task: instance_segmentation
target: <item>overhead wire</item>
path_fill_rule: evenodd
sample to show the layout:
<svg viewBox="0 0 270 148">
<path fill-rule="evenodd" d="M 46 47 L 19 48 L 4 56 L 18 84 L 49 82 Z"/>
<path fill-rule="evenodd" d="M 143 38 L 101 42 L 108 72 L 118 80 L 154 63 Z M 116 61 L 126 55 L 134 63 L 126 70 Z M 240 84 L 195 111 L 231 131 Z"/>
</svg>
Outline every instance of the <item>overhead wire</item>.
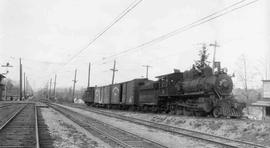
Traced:
<svg viewBox="0 0 270 148">
<path fill-rule="evenodd" d="M 54 73 L 57 73 L 71 62 L 77 57 L 91 45 L 97 40 L 105 33 L 111 28 L 125 16 L 138 5 L 144 0 L 136 0 L 134 1 L 116 17 L 111 23 L 104 28 L 104 30 L 97 34 L 85 47 L 80 50 L 75 54 L 68 60 L 64 63 L 62 67 L 58 69 L 59 70 Z"/>
<path fill-rule="evenodd" d="M 102 59 L 102 63 L 111 59 L 112 58 L 117 57 L 126 53 L 130 52 L 130 51 L 139 49 L 148 45 L 152 45 L 156 43 L 160 42 L 176 35 L 183 32 L 191 29 L 198 26 L 220 17 L 244 7 L 252 4 L 260 0 L 254 0 L 250 2 L 246 3 L 243 3 L 249 0 L 242 0 L 240 1 L 232 4 L 220 10 L 210 14 L 210 15 L 203 17 L 189 24 L 182 27 L 176 29 L 170 32 L 157 37 L 153 39 L 136 46 L 122 51 L 116 54 L 110 55 L 112 56 L 105 57 L 105 61 L 104 59 Z M 122 18 L 130 11 L 138 5 L 142 0 L 141 0 L 136 2 L 134 2 L 117 17 L 115 18 L 113 22 L 106 27 L 105 30 L 100 33 L 92 40 L 88 43 L 86 47 L 82 49 L 68 60 L 65 65 L 69 64 L 70 62 L 85 50 L 99 38 L 116 23 Z M 95 64 L 99 61 L 95 61 L 91 64 Z M 239 4 L 244 4 L 242 5 Z"/>
<path fill-rule="evenodd" d="M 86 46 L 87 47 L 82 48 L 80 51 L 75 54 L 68 60 L 64 66 L 68 64 L 79 55 L 85 50 L 98 39 L 106 32 L 118 22 L 126 15 L 132 10 L 140 3 L 144 0 L 136 0 L 132 3 L 123 11 L 107 26 L 106 26 L 104 30 L 97 34 Z"/>
<path fill-rule="evenodd" d="M 235 3 L 231 5 L 213 13 L 205 17 L 200 18 L 200 19 L 193 22 L 189 24 L 179 28 L 175 30 L 157 37 L 149 41 L 143 43 L 134 47 L 124 50 L 116 54 L 110 55 L 112 56 L 105 57 L 105 59 L 108 59 L 122 55 L 130 51 L 134 50 L 139 49 L 148 45 L 151 45 L 155 43 L 160 42 L 178 34 L 184 32 L 202 24 L 206 23 L 212 20 L 220 17 L 234 11 L 259 1 L 260 0 L 255 0 L 244 4 L 238 7 L 233 7 L 236 6 L 245 2 L 249 0 L 242 0 L 240 1 Z M 229 11 L 226 11 L 227 10 Z"/>
</svg>

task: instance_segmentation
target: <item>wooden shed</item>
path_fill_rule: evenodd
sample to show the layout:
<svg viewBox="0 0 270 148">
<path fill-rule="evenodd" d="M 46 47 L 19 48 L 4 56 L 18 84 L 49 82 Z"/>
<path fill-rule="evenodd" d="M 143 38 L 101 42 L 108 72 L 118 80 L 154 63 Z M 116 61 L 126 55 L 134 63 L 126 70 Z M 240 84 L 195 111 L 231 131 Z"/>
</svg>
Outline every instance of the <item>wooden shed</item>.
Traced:
<svg viewBox="0 0 270 148">
<path fill-rule="evenodd" d="M 270 80 L 264 80 L 262 81 L 263 83 L 263 99 L 258 101 L 254 103 L 252 103 L 252 106 L 259 108 L 261 111 L 261 112 L 260 116 L 262 120 L 269 119 L 270 119 Z"/>
</svg>

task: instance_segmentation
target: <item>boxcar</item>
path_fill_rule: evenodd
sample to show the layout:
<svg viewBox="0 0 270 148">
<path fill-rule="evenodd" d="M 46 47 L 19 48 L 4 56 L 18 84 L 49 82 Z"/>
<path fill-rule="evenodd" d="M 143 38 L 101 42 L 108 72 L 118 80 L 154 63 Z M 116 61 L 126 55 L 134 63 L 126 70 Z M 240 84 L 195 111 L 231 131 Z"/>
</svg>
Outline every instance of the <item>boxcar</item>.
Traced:
<svg viewBox="0 0 270 148">
<path fill-rule="evenodd" d="M 95 87 L 88 87 L 86 91 L 84 93 L 82 99 L 84 100 L 85 104 L 90 105 L 94 103 L 95 89 Z"/>
<path fill-rule="evenodd" d="M 139 100 L 139 106 L 156 106 L 158 102 L 158 83 L 153 81 L 149 81 L 151 82 L 147 82 L 144 86 L 140 87 Z"/>
<path fill-rule="evenodd" d="M 147 79 L 133 79 L 135 80 L 128 81 L 123 83 L 122 90 L 122 100 L 123 104 L 131 106 L 129 105 L 132 105 L 137 106 L 138 104 L 139 92 L 139 87 L 145 84 L 145 82 L 150 81 Z"/>
</svg>

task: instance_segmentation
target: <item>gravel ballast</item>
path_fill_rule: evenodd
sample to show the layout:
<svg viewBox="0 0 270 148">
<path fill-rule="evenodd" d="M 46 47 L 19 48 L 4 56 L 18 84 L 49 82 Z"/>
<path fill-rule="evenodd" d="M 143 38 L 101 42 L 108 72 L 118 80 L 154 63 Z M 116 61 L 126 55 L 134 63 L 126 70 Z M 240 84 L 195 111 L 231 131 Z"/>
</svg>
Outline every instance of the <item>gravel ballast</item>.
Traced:
<svg viewBox="0 0 270 148">
<path fill-rule="evenodd" d="M 41 111 L 43 117 L 48 127 L 50 133 L 50 137 L 51 135 L 53 140 L 54 138 L 53 146 L 59 148 L 107 148 L 111 147 L 102 141 L 96 138 L 86 131 L 80 127 L 75 123 L 52 109 L 48 108 L 42 108 Z"/>
<path fill-rule="evenodd" d="M 269 146 L 270 146 L 270 122 L 268 121 L 247 120 L 229 119 L 219 119 L 203 117 L 199 117 L 180 116 L 164 114 L 157 114 L 147 113 L 133 112 L 114 110 L 108 110 L 104 109 L 103 111 L 107 111 L 126 116 L 145 120 L 163 124 L 169 125 L 177 127 L 189 129 L 197 131 L 211 134 L 224 137 L 235 139 L 248 141 Z M 77 106 L 88 108 L 90 108 L 85 105 L 71 104 Z"/>
<path fill-rule="evenodd" d="M 192 148 L 195 147 L 201 148 L 202 147 L 209 147 L 209 148 L 213 147 L 217 147 L 217 146 L 213 144 L 207 143 L 186 137 L 177 135 L 174 135 L 170 133 L 159 130 L 158 130 L 140 125 L 139 125 L 118 119 L 113 118 L 94 113 L 77 108 L 70 107 L 62 105 L 60 106 L 62 106 L 73 111 L 77 112 L 81 114 L 101 121 L 111 125 L 122 129 L 132 133 L 152 140 L 166 146 L 171 148 L 188 147 Z"/>
</svg>

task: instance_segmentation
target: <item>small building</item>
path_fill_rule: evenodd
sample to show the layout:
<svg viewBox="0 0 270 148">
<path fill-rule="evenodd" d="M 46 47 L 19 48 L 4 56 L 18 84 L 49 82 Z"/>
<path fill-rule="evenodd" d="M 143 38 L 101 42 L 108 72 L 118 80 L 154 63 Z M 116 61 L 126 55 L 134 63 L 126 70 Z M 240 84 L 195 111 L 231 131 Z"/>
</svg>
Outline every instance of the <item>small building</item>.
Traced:
<svg viewBox="0 0 270 148">
<path fill-rule="evenodd" d="M 261 111 L 259 119 L 265 120 L 266 119 L 270 119 L 270 80 L 265 80 L 261 81 L 263 82 L 263 99 L 258 101 L 254 103 L 252 103 L 252 107 L 253 106 L 260 109 L 258 110 L 262 110 Z"/>
</svg>

